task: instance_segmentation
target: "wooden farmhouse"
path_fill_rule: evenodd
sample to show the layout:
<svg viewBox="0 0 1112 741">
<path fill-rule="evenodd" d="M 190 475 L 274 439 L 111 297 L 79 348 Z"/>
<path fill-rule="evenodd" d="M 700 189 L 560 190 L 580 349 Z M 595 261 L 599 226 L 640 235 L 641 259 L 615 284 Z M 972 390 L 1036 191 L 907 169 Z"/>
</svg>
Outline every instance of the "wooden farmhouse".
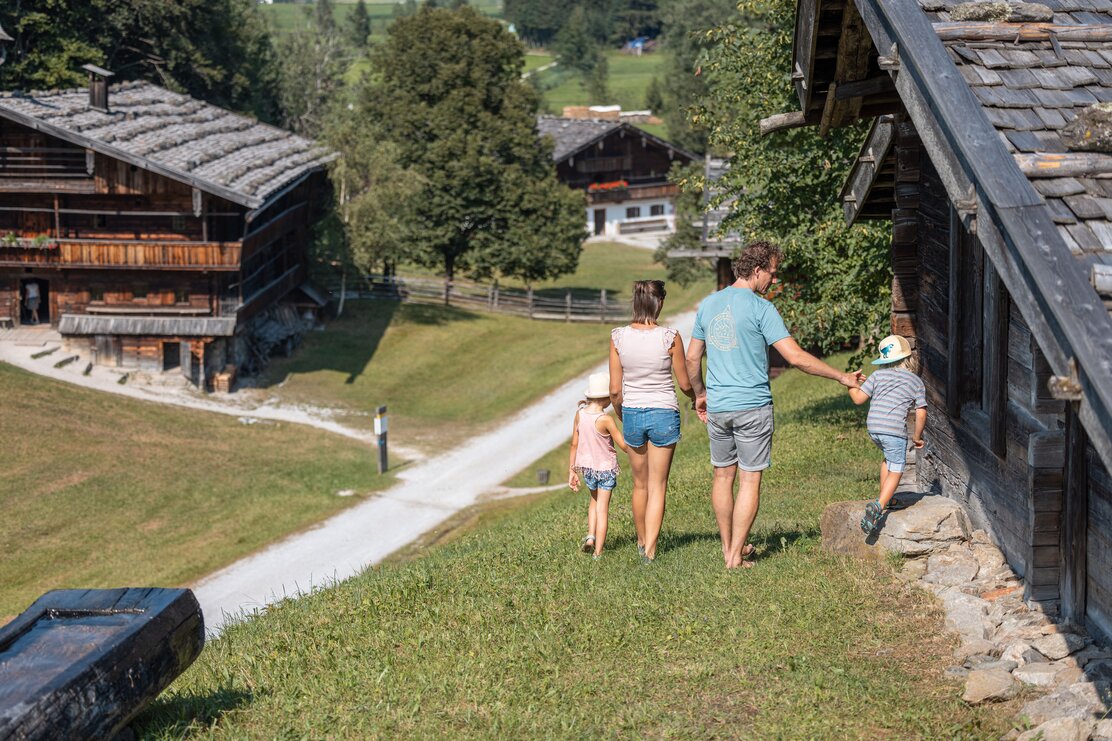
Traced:
<svg viewBox="0 0 1112 741">
<path fill-rule="evenodd" d="M 275 324 L 277 301 L 302 295 L 297 291 L 305 282 L 307 233 L 326 205 L 328 194 L 324 166 L 331 156 L 308 139 L 142 81 L 107 87 L 107 72 L 90 66 L 90 89 L 0 95 L 0 322 L 27 326 L 33 319 L 26 297 L 39 293 L 38 321 L 56 327 L 71 348 L 88 353 L 96 363 L 157 371 L 177 369 L 202 388 L 226 364 L 252 364 L 259 350 L 255 331 L 263 321 Z"/>
<path fill-rule="evenodd" d="M 913 337 L 929 397 L 928 446 L 917 467 L 922 487 L 964 501 L 977 526 L 987 530 L 1025 580 L 1027 598 L 1112 635 L 1112 320 L 1109 316 L 1112 260 L 1112 154 L 1077 150 L 1095 137 L 1077 131 L 1095 103 L 1112 101 L 1112 0 L 1047 0 L 1046 6 L 956 5 L 948 0 L 799 0 L 792 76 L 802 111 L 768 119 L 766 128 L 812 124 L 824 132 L 865 119 L 873 124 L 842 193 L 846 219 L 892 219 L 893 331 Z"/>
<path fill-rule="evenodd" d="M 586 219 L 588 231 L 594 235 L 617 236 L 623 234 L 674 230 L 676 185 L 668 181 L 668 174 L 673 166 L 683 166 L 698 160 L 697 156 L 683 150 L 628 123 L 612 120 L 568 118 L 541 116 L 538 120 L 539 135 L 550 137 L 554 143 L 553 157 L 560 181 L 573 188 L 586 191 L 588 200 Z"/>
</svg>

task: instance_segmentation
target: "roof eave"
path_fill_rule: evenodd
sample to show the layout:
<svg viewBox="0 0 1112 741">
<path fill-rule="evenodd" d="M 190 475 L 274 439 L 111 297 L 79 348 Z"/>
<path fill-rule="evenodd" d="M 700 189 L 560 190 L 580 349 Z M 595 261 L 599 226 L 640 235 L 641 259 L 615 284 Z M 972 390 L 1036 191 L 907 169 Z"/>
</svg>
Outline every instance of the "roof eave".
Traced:
<svg viewBox="0 0 1112 741">
<path fill-rule="evenodd" d="M 0 115 L 30 128 L 128 163 L 190 186 L 248 208 L 258 208 L 264 201 L 259 198 L 245 195 L 227 187 L 172 169 L 104 143 L 53 125 L 6 107 L 0 103 Z"/>
</svg>

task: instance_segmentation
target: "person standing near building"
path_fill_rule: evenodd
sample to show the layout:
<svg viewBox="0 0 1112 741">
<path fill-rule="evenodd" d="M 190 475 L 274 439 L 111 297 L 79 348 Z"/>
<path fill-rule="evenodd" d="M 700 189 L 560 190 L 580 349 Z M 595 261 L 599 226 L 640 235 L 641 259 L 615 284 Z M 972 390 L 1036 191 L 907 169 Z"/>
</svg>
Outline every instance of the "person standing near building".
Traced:
<svg viewBox="0 0 1112 741">
<path fill-rule="evenodd" d="M 745 247 L 733 263 L 734 283 L 704 299 L 698 309 L 693 334 L 686 356 L 687 373 L 696 394 L 696 410 L 707 425 L 713 471 L 712 502 L 721 537 L 726 568 L 750 567 L 754 546 L 746 544 L 758 510 L 762 472 L 771 465 L 773 409 L 768 370 L 768 347 L 774 347 L 792 365 L 809 374 L 834 380 L 849 388 L 857 388 L 864 379 L 862 372 L 841 372 L 802 349 L 791 336 L 774 304 L 762 297 L 776 282 L 782 253 L 778 246 L 760 240 Z M 707 355 L 707 374 L 705 386 L 702 379 L 702 356 Z M 740 480 L 735 501 L 733 492 L 735 480 Z"/>
<path fill-rule="evenodd" d="M 29 281 L 25 283 L 24 292 L 24 298 L 25 308 L 30 312 L 31 324 L 38 324 L 40 320 L 38 312 L 41 298 L 39 287 L 37 281 Z"/>
</svg>

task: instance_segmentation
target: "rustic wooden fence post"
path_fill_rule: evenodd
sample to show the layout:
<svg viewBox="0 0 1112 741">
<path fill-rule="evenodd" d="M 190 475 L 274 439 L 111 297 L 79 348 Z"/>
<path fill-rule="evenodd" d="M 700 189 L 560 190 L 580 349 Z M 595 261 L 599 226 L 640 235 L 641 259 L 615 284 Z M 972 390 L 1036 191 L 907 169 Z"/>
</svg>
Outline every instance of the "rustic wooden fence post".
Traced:
<svg viewBox="0 0 1112 741">
<path fill-rule="evenodd" d="M 530 285 L 527 292 L 528 310 L 528 315 L 530 319 L 534 319 L 534 302 L 533 289 Z"/>
<path fill-rule="evenodd" d="M 572 302 L 570 289 L 566 290 L 565 305 L 565 322 L 570 324 L 571 316 L 571 308 Z"/>
<path fill-rule="evenodd" d="M 607 300 L 606 289 L 601 289 L 600 294 L 600 323 L 605 323 L 607 314 Z"/>
<path fill-rule="evenodd" d="M 446 279 L 444 286 L 444 306 L 450 306 L 450 301 L 451 281 Z"/>
<path fill-rule="evenodd" d="M 492 307 L 494 311 L 499 311 L 499 285 L 497 279 L 495 279 L 492 289 Z"/>
</svg>

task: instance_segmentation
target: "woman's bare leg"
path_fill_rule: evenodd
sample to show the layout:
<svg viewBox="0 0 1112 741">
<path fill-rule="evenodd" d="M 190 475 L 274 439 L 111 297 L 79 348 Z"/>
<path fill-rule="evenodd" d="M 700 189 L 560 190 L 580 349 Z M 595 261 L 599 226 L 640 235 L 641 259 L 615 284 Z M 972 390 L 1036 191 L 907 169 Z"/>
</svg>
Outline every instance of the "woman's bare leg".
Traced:
<svg viewBox="0 0 1112 741">
<path fill-rule="evenodd" d="M 649 465 L 646 445 L 636 448 L 631 448 L 629 453 L 633 482 L 631 498 L 632 510 L 638 545 L 643 547 L 646 542 L 646 507 L 648 487 Z"/>
<path fill-rule="evenodd" d="M 645 538 L 644 542 L 646 555 L 650 558 L 655 558 L 658 537 L 661 530 L 665 511 L 667 484 L 675 448 L 675 444 L 661 447 L 650 444 L 648 450 L 648 480 L 647 499 L 645 511 Z"/>
</svg>

